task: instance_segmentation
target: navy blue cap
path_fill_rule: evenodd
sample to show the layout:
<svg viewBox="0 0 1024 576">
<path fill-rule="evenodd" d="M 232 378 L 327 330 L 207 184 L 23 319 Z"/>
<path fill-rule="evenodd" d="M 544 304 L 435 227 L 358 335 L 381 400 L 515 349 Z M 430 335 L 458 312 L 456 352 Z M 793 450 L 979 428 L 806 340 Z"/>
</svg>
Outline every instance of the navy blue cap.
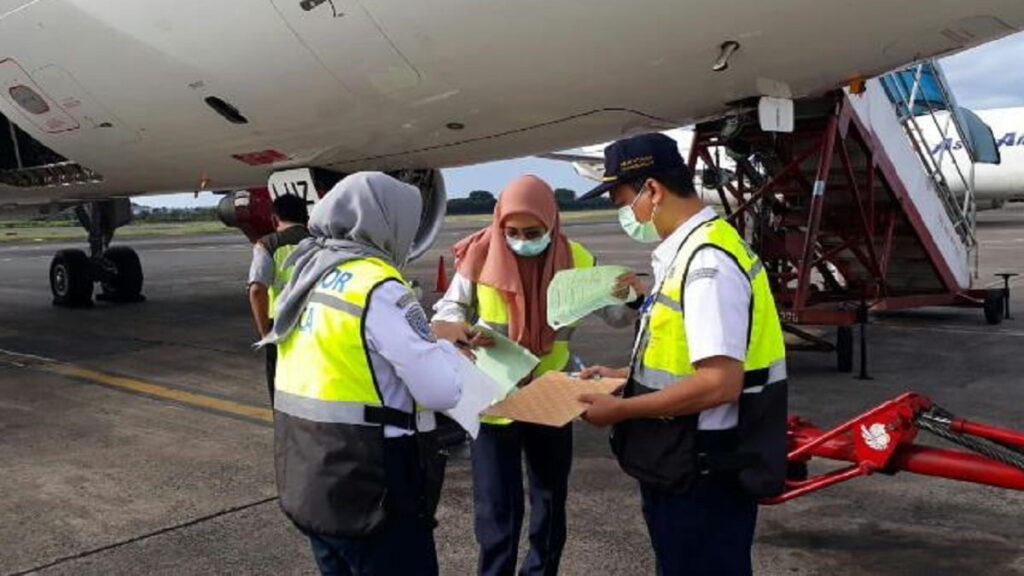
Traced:
<svg viewBox="0 0 1024 576">
<path fill-rule="evenodd" d="M 667 135 L 660 133 L 648 133 L 616 141 L 608 146 L 604 152 L 604 176 L 601 184 L 581 196 L 579 200 L 585 200 L 602 195 L 621 183 L 637 181 L 658 173 L 669 172 L 682 172 L 689 175 L 689 169 L 679 153 L 677 142 Z"/>
</svg>

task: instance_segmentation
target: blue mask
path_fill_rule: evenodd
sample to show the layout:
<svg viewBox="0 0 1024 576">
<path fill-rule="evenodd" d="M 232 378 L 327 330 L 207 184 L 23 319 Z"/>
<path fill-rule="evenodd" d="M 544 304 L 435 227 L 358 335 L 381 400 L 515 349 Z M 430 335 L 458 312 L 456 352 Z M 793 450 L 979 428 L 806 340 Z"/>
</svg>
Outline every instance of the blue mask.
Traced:
<svg viewBox="0 0 1024 576">
<path fill-rule="evenodd" d="M 547 232 L 541 237 L 534 240 L 522 240 L 506 237 L 506 241 L 509 247 L 515 254 L 525 257 L 531 257 L 536 256 L 545 251 L 550 244 L 551 240 L 550 232 Z"/>
</svg>

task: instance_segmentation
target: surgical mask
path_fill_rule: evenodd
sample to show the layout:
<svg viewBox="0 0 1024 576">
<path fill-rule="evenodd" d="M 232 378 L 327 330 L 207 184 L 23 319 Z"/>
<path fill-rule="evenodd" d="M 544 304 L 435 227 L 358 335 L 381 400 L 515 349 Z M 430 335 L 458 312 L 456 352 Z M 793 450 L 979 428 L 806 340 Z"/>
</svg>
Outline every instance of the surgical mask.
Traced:
<svg viewBox="0 0 1024 576">
<path fill-rule="evenodd" d="M 637 196 L 632 203 L 619 209 L 618 214 L 620 224 L 622 228 L 629 237 L 641 243 L 655 243 L 661 240 L 653 221 L 653 212 L 651 220 L 645 222 L 641 222 L 637 220 L 633 207 L 643 194 L 645 190 L 642 188 Z"/>
<path fill-rule="evenodd" d="M 532 240 L 523 240 L 506 237 L 506 241 L 510 249 L 519 256 L 530 257 L 536 256 L 544 252 L 550 244 L 551 240 L 550 231 L 539 238 Z"/>
</svg>

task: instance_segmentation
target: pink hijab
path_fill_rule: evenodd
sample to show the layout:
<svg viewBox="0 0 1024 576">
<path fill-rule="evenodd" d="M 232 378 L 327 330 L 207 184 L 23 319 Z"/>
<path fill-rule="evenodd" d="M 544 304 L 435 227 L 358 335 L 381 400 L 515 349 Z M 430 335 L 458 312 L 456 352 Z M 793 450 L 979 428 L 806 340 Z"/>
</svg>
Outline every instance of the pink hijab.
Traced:
<svg viewBox="0 0 1024 576">
<path fill-rule="evenodd" d="M 535 176 L 527 175 L 511 181 L 500 194 L 491 224 L 455 244 L 453 248 L 458 273 L 475 283 L 481 283 L 495 288 L 504 296 L 509 312 L 509 337 L 535 354 L 542 355 L 550 352 L 556 334 L 546 321 L 547 304 L 546 295 L 548 286 L 555 272 L 572 267 L 572 257 L 568 239 L 561 232 L 559 214 L 553 191 L 547 183 Z M 517 256 L 507 245 L 504 232 L 505 219 L 514 214 L 529 214 L 540 220 L 551 234 L 551 244 L 543 254 L 530 258 Z"/>
</svg>

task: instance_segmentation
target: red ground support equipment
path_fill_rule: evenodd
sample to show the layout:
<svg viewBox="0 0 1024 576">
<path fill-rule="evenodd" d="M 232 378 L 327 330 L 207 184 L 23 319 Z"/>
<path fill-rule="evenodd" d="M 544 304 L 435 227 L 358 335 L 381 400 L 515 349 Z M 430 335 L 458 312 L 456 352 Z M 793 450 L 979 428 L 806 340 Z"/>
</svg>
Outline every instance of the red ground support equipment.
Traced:
<svg viewBox="0 0 1024 576">
<path fill-rule="evenodd" d="M 789 448 L 788 459 L 791 476 L 782 495 L 761 501 L 765 504 L 778 504 L 857 477 L 879 472 L 889 474 L 902 471 L 1024 491 L 1024 433 L 972 422 L 955 416 L 933 404 L 927 397 L 912 393 L 906 393 L 827 431 L 822 430 L 794 416 L 790 418 L 788 434 Z M 913 444 L 919 430 L 925 430 L 971 451 L 937 448 Z M 806 473 L 808 462 L 815 457 L 852 463 L 847 467 L 808 477 Z"/>
</svg>

